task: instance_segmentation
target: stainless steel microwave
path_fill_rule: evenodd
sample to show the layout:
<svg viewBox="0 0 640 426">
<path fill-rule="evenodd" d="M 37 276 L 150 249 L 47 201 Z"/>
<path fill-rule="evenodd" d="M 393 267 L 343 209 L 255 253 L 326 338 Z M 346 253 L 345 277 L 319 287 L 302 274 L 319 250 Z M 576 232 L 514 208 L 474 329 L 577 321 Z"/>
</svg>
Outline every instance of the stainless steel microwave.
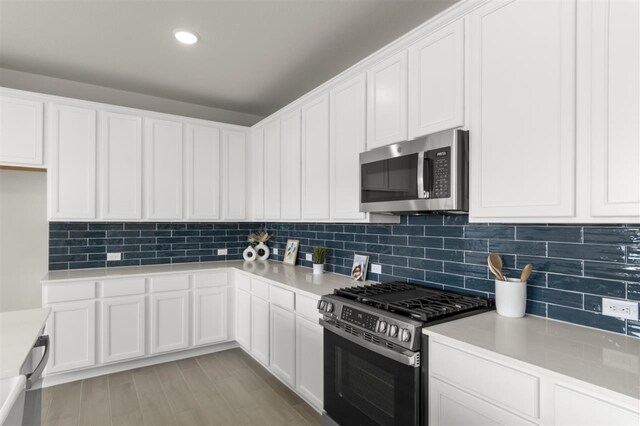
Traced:
<svg viewBox="0 0 640 426">
<path fill-rule="evenodd" d="M 411 141 L 402 142 L 377 148 L 360 154 L 360 211 L 396 214 L 415 214 L 440 211 L 461 212 L 468 211 L 469 187 L 468 132 L 456 129 L 433 134 Z"/>
</svg>

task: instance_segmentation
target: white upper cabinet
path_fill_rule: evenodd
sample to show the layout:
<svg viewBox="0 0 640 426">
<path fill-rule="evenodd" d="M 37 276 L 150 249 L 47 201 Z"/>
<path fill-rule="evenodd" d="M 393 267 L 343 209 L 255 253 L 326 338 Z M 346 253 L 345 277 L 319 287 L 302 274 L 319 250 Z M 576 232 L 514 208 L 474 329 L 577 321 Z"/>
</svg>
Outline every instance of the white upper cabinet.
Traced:
<svg viewBox="0 0 640 426">
<path fill-rule="evenodd" d="M 360 188 L 359 169 L 359 154 L 366 150 L 365 134 L 366 130 L 366 78 L 364 74 L 342 84 L 331 90 L 330 97 L 330 151 L 331 155 L 330 168 L 331 210 L 331 219 L 341 220 L 358 219 L 365 219 L 365 214 L 359 211 L 359 196 Z"/>
<path fill-rule="evenodd" d="M 145 165 L 146 217 L 150 219 L 163 220 L 176 220 L 182 218 L 183 196 L 183 128 L 182 123 L 155 119 L 145 119 L 145 147 L 144 151 Z"/>
<path fill-rule="evenodd" d="M 575 1 L 553 1 L 514 0 L 510 1 L 491 1 L 471 13 L 471 52 L 470 199 L 470 215 L 472 220 L 483 221 L 510 219 L 540 221 L 565 221 L 575 215 L 575 125 L 576 94 L 575 87 L 575 62 L 576 50 Z"/>
<path fill-rule="evenodd" d="M 464 18 L 457 21 L 425 37 L 411 46 L 409 52 L 409 137 L 413 139 L 417 137 L 464 125 L 464 54 Z"/>
<path fill-rule="evenodd" d="M 640 221 L 640 2 L 631 0 L 601 0 L 592 2 L 591 42 L 591 153 L 591 198 L 590 213 L 593 218 L 601 220 L 618 217 L 622 220 Z"/>
<path fill-rule="evenodd" d="M 301 117 L 300 108 L 295 110 L 283 116 L 281 120 L 281 173 L 280 177 L 281 199 L 281 218 L 287 220 L 296 219 L 300 219 L 301 215 Z M 267 167 L 271 167 L 271 163 L 267 163 Z"/>
<path fill-rule="evenodd" d="M 302 213 L 303 219 L 329 219 L 329 100 L 328 94 L 323 94 L 302 106 L 302 154 L 303 158 L 302 171 L 302 196 L 303 204 Z"/>
<path fill-rule="evenodd" d="M 101 199 L 101 218 L 117 220 L 141 219 L 141 205 L 142 193 L 141 189 L 142 169 L 142 117 L 103 111 L 99 115 L 100 126 L 99 149 L 98 156 L 100 165 Z"/>
<path fill-rule="evenodd" d="M 281 201 L 281 177 L 280 173 L 281 155 L 281 124 L 279 118 L 267 124 L 264 128 L 264 212 L 265 219 L 280 219 Z"/>
<path fill-rule="evenodd" d="M 223 219 L 242 220 L 246 218 L 246 187 L 245 183 L 246 157 L 246 135 L 244 131 L 224 129 L 223 131 L 224 171 L 224 212 Z"/>
<path fill-rule="evenodd" d="M 250 147 L 251 187 L 251 218 L 254 220 L 260 220 L 264 219 L 264 131 L 264 127 L 259 127 L 252 130 Z"/>
<path fill-rule="evenodd" d="M 96 215 L 96 110 L 60 104 L 51 104 L 49 110 L 48 138 L 49 150 L 48 190 L 49 200 L 49 219 L 94 219 Z"/>
<path fill-rule="evenodd" d="M 368 94 L 367 101 L 367 149 L 370 150 L 374 148 L 405 140 L 407 139 L 407 51 L 404 50 L 372 66 L 367 73 Z"/>
<path fill-rule="evenodd" d="M 43 102 L 15 96 L 5 96 L 3 93 L 0 97 L 0 163 L 9 165 L 42 167 L 44 165 L 43 156 Z"/>
<path fill-rule="evenodd" d="M 220 218 L 220 168 L 221 164 L 220 131 L 216 128 L 207 126 L 187 124 L 186 129 L 185 171 L 186 179 L 186 219 L 193 220 L 214 220 Z"/>
</svg>

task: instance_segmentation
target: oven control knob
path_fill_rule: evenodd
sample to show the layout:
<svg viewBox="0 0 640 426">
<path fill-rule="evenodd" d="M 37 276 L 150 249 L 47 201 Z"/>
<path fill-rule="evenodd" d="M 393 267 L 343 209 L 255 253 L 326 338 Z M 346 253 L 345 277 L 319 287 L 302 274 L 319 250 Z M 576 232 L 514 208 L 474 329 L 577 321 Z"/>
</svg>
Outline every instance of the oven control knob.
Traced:
<svg viewBox="0 0 640 426">
<path fill-rule="evenodd" d="M 329 302 L 327 302 L 324 310 L 326 311 L 324 312 L 330 313 L 334 310 L 334 306 L 333 303 Z"/>
<path fill-rule="evenodd" d="M 400 335 L 400 340 L 403 342 L 408 342 L 411 338 L 411 334 L 408 329 L 402 329 Z"/>
<path fill-rule="evenodd" d="M 388 335 L 391 337 L 396 337 L 398 334 L 398 326 L 396 325 L 391 325 L 389 328 L 389 330 Z"/>
<path fill-rule="evenodd" d="M 385 321 L 381 321 L 379 320 L 376 325 L 376 331 L 380 333 L 385 333 L 385 332 L 387 328 L 387 324 Z"/>
<path fill-rule="evenodd" d="M 323 311 L 321 310 L 325 310 L 326 304 L 326 302 L 322 300 L 320 300 L 317 305 L 317 309 Z"/>
</svg>

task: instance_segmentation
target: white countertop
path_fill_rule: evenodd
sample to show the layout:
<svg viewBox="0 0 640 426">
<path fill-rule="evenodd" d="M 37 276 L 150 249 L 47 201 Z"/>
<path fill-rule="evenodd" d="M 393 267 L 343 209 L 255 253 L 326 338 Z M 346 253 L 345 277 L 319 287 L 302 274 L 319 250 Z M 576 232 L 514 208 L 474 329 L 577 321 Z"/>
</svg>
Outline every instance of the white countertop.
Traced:
<svg viewBox="0 0 640 426">
<path fill-rule="evenodd" d="M 347 276 L 331 273 L 326 273 L 319 275 L 314 275 L 311 268 L 287 265 L 277 261 L 258 261 L 248 262 L 247 261 L 225 261 L 179 264 L 158 265 L 134 267 L 120 267 L 93 269 L 85 269 L 62 271 L 50 271 L 42 278 L 42 284 L 50 285 L 61 282 L 112 279 L 143 275 L 147 276 L 151 275 L 173 273 L 185 273 L 219 269 L 233 269 L 257 275 L 266 280 L 293 288 L 297 291 L 315 297 L 332 293 L 335 289 L 364 283 L 356 282 Z"/>
<path fill-rule="evenodd" d="M 22 366 L 29 355 L 50 313 L 50 309 L 46 308 L 41 308 L 37 309 L 23 310 L 0 313 L 0 379 L 19 375 Z"/>
<path fill-rule="evenodd" d="M 423 333 L 432 336 L 442 336 L 461 342 L 600 387 L 640 401 L 640 340 L 632 337 L 533 316 L 515 319 L 502 317 L 495 312 L 488 312 L 422 329 Z"/>
</svg>

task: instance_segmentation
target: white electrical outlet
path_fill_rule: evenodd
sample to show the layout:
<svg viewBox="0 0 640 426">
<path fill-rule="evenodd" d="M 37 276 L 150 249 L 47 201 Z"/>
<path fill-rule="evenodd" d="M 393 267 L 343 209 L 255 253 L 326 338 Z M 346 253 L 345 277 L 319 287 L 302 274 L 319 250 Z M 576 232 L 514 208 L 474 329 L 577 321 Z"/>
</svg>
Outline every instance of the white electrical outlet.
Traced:
<svg viewBox="0 0 640 426">
<path fill-rule="evenodd" d="M 372 264 L 371 267 L 371 273 L 380 274 L 382 273 L 382 269 L 380 264 Z"/>
<path fill-rule="evenodd" d="M 272 250 L 274 255 L 278 255 L 279 254 L 279 250 L 276 248 L 275 248 Z"/>
<path fill-rule="evenodd" d="M 603 315 L 626 319 L 638 320 L 638 303 L 624 300 L 602 298 L 602 311 Z"/>
<path fill-rule="evenodd" d="M 122 253 L 116 252 L 118 253 L 107 253 L 107 261 L 120 261 L 122 257 Z"/>
<path fill-rule="evenodd" d="M 306 253 L 305 255 L 305 259 L 308 261 L 312 261 L 312 254 L 310 253 Z"/>
<path fill-rule="evenodd" d="M 218 249 L 218 250 L 217 254 L 220 255 L 226 255 L 228 254 L 228 250 L 226 249 Z"/>
</svg>

